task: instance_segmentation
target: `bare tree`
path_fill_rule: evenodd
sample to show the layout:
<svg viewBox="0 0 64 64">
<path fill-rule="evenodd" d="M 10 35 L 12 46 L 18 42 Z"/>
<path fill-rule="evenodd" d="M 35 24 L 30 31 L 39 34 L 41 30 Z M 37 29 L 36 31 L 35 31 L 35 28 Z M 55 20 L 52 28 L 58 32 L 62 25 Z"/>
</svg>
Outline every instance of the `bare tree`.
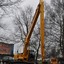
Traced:
<svg viewBox="0 0 64 64">
<path fill-rule="evenodd" d="M 0 13 L 0 18 L 1 18 L 5 15 L 9 14 L 11 10 L 12 13 L 11 8 L 12 10 L 14 6 L 14 9 L 18 6 L 20 5 L 18 4 L 24 2 L 21 0 L 13 0 L 15 1 L 9 0 L 0 0 L 0 10 L 2 13 L 3 14 Z"/>
<path fill-rule="evenodd" d="M 45 5 L 45 12 L 46 12 L 46 15 L 45 15 L 45 43 L 48 43 L 48 45 L 45 45 L 47 50 L 49 50 L 50 52 L 49 53 L 51 53 L 52 49 L 51 49 L 51 46 L 52 48 L 58 48 L 59 47 L 59 43 L 60 43 L 60 19 L 59 19 L 60 17 L 59 17 L 60 15 L 58 15 L 60 13 L 56 12 L 55 7 L 52 6 L 52 3 L 51 6 L 46 3 L 46 5 Z M 58 9 L 56 8 L 56 9 Z M 52 0 L 51 0 L 52 1 Z M 57 0 L 56 1 L 57 1 Z M 51 50 L 51 51 L 50 50 Z M 48 51 L 47 52 L 48 52 Z"/>
<path fill-rule="evenodd" d="M 14 0 L 16 1 L 8 0 L 0 0 L 0 7 L 6 6 L 10 6 L 15 4 L 21 1 L 22 0 Z"/>
<path fill-rule="evenodd" d="M 46 42 L 50 42 L 55 43 L 55 41 L 57 45 L 58 43 L 58 48 L 59 46 L 62 51 L 63 56 L 64 55 L 64 51 L 63 53 L 64 47 L 64 26 L 63 28 L 64 24 L 64 1 L 62 0 L 51 0 L 51 6 L 47 5 L 46 6 L 46 11 L 47 9 L 46 14 L 45 22 L 46 26 L 45 25 L 46 30 L 45 28 L 46 32 L 45 35 L 47 36 L 46 39 L 47 39 Z"/>
<path fill-rule="evenodd" d="M 15 17 L 15 22 L 14 22 L 19 28 L 21 35 L 21 39 L 24 43 L 24 40 L 29 30 L 29 27 L 28 27 L 31 21 L 32 15 L 32 7 L 31 6 L 27 6 L 25 10 L 24 10 L 20 8 L 19 7 L 20 13 L 20 15 L 16 16 Z"/>
<path fill-rule="evenodd" d="M 11 38 L 8 37 L 6 38 L 5 33 L 8 32 L 13 34 L 13 32 L 12 31 L 9 31 L 9 29 L 6 29 L 6 28 L 9 28 L 7 27 L 8 26 L 7 23 L 3 23 L 3 22 L 1 22 L 2 21 L 2 19 L 7 19 L 6 17 L 8 17 L 8 20 L 7 21 L 9 20 L 10 21 L 11 20 L 11 23 L 13 20 L 10 19 L 14 19 L 14 18 L 11 18 L 11 16 L 10 16 L 11 12 L 13 13 L 13 11 L 12 10 L 13 10 L 13 8 L 15 9 L 16 8 L 17 9 L 17 4 L 19 6 L 19 3 L 22 3 L 23 1 L 22 0 L 15 0 L 13 1 L 13 0 L 0 0 L 0 10 L 1 12 L 0 12 L 0 30 L 2 29 L 4 31 L 5 31 L 4 34 L 0 36 L 0 41 L 6 41 L 7 42 L 8 41 L 9 42 L 9 41 L 16 41 L 16 38 L 15 38 L 17 36 L 17 37 L 21 37 L 16 34 L 14 34 L 13 36 L 10 36 Z M 11 34 L 8 34 L 8 35 L 11 35 Z M 10 8 L 12 9 L 10 10 Z M 10 12 L 11 11 L 11 12 Z M 16 12 L 16 11 L 15 11 Z M 6 21 L 6 20 L 5 20 Z M 14 28 L 14 27 L 13 27 Z"/>
</svg>

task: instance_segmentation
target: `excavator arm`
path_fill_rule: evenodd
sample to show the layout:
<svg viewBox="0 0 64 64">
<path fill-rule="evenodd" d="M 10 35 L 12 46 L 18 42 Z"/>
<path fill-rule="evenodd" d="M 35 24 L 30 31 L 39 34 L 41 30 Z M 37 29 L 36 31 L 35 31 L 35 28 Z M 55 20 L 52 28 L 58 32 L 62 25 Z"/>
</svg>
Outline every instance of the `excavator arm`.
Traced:
<svg viewBox="0 0 64 64">
<path fill-rule="evenodd" d="M 29 45 L 30 38 L 34 29 L 36 23 L 40 12 L 40 3 L 37 7 L 37 8 L 33 17 L 32 21 L 29 32 L 28 33 L 25 39 L 24 45 L 23 54 L 18 54 L 14 55 L 14 57 L 16 60 L 19 59 L 25 60 L 23 59 L 28 60 L 29 52 L 27 49 Z"/>
<path fill-rule="evenodd" d="M 38 18 L 40 11 L 40 6 L 39 4 L 34 15 L 32 21 L 32 25 L 31 23 L 30 29 L 27 35 L 25 40 L 24 51 L 23 53 L 26 58 L 27 52 L 27 47 L 29 46 L 29 42 L 33 31 Z"/>
</svg>

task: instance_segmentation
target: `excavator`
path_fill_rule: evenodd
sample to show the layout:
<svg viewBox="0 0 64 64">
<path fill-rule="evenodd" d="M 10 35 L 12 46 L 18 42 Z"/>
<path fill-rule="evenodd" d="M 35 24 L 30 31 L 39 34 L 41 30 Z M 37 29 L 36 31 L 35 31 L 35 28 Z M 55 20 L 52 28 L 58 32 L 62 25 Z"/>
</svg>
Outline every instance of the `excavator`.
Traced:
<svg viewBox="0 0 64 64">
<path fill-rule="evenodd" d="M 45 61 L 45 54 L 44 41 L 44 1 L 42 0 L 40 0 L 34 15 L 32 21 L 32 25 L 31 23 L 30 29 L 25 39 L 24 46 L 23 53 L 18 54 L 14 54 L 14 59 L 16 63 L 15 64 L 18 62 L 23 62 L 21 64 L 39 64 L 37 62 L 35 63 L 34 59 L 35 57 L 35 55 L 31 54 L 34 52 L 30 50 L 28 50 L 28 48 L 30 39 L 35 26 L 38 18 L 40 14 L 40 37 L 41 43 L 40 41 L 41 47 L 41 54 L 42 60 L 42 64 L 46 64 Z M 58 64 L 57 61 L 53 61 L 56 60 L 54 58 L 52 59 L 50 64 Z"/>
<path fill-rule="evenodd" d="M 21 60 L 21 61 L 25 63 L 23 64 L 34 64 L 34 55 L 31 54 L 33 51 L 26 49 L 28 48 L 30 39 L 33 31 L 36 23 L 39 16 L 40 14 L 40 33 L 41 37 L 40 35 L 41 41 L 41 49 L 42 61 L 44 62 L 45 55 L 44 50 L 44 2 L 45 1 L 41 0 L 40 1 L 38 5 L 32 20 L 32 26 L 31 24 L 30 29 L 25 39 L 24 46 L 23 53 L 14 55 L 14 59 L 17 60 Z"/>
</svg>

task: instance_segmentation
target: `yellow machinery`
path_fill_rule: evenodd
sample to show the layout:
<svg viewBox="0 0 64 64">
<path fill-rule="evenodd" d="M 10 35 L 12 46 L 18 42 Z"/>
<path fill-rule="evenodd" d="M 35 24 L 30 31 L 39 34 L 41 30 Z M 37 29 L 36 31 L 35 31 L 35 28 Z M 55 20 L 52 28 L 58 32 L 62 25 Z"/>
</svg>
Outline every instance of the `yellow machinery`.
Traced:
<svg viewBox="0 0 64 64">
<path fill-rule="evenodd" d="M 32 20 L 32 24 L 28 33 L 25 39 L 24 46 L 23 53 L 18 54 L 14 54 L 14 59 L 10 61 L 8 60 L 6 61 L 2 60 L 4 61 L 0 61 L 1 62 L 3 62 L 3 64 L 36 64 L 38 63 L 35 63 L 34 59 L 35 61 L 34 56 L 34 55 L 30 53 L 33 53 L 33 51 L 29 50 L 28 49 L 30 39 L 34 28 L 37 21 L 39 14 L 40 16 L 40 36 L 41 40 L 40 38 L 41 42 L 41 52 L 42 60 L 42 64 L 48 64 L 46 63 L 45 62 L 45 52 L 44 48 L 45 50 L 44 45 L 44 2 L 45 1 L 41 0 L 40 1 L 35 12 L 34 16 Z M 51 62 L 50 64 L 58 64 L 57 61 L 57 59 L 55 58 L 53 58 L 52 57 Z M 7 63 L 5 63 L 5 62 L 6 62 Z"/>
<path fill-rule="evenodd" d="M 14 55 L 14 59 L 17 60 L 22 60 L 24 62 L 28 62 L 30 61 L 27 60 L 30 59 L 31 61 L 30 62 L 34 62 L 35 61 L 32 61 L 30 57 L 29 59 L 30 54 L 30 50 L 27 50 L 27 49 L 29 45 L 30 38 L 31 36 L 36 23 L 39 15 L 40 13 L 40 29 L 41 41 L 41 52 L 42 56 L 42 60 L 43 62 L 45 57 L 44 52 L 44 4 L 43 0 L 40 0 L 40 2 L 37 7 L 36 11 L 32 20 L 31 30 L 30 28 L 29 32 L 26 37 L 25 40 L 24 50 L 22 54 L 20 54 Z"/>
<path fill-rule="evenodd" d="M 46 64 L 44 62 L 45 57 L 44 44 L 44 2 L 45 1 L 41 0 L 40 1 L 35 12 L 34 16 L 32 20 L 32 24 L 28 33 L 25 39 L 24 45 L 25 43 L 23 53 L 14 55 L 14 58 L 17 62 L 19 60 L 23 62 L 25 63 L 23 64 L 34 64 L 34 56 L 30 56 L 30 52 L 32 52 L 26 48 L 28 48 L 30 39 L 34 28 L 38 18 L 38 17 L 40 13 L 40 31 L 41 45 L 41 50 L 42 60 L 42 64 Z M 53 61 L 51 64 L 55 64 Z M 36 64 L 37 64 L 37 63 L 36 62 Z"/>
</svg>

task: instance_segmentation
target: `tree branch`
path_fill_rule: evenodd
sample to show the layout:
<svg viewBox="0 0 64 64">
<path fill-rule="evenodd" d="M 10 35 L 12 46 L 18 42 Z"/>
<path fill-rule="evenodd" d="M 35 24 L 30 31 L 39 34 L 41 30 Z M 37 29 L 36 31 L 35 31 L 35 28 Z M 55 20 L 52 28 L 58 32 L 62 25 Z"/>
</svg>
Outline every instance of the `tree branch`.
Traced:
<svg viewBox="0 0 64 64">
<path fill-rule="evenodd" d="M 0 4 L 0 7 L 5 6 L 10 6 L 15 4 L 21 1 L 21 0 L 16 0 L 18 1 L 8 3 Z M 22 2 L 23 2 L 24 1 L 22 1 Z"/>
</svg>

